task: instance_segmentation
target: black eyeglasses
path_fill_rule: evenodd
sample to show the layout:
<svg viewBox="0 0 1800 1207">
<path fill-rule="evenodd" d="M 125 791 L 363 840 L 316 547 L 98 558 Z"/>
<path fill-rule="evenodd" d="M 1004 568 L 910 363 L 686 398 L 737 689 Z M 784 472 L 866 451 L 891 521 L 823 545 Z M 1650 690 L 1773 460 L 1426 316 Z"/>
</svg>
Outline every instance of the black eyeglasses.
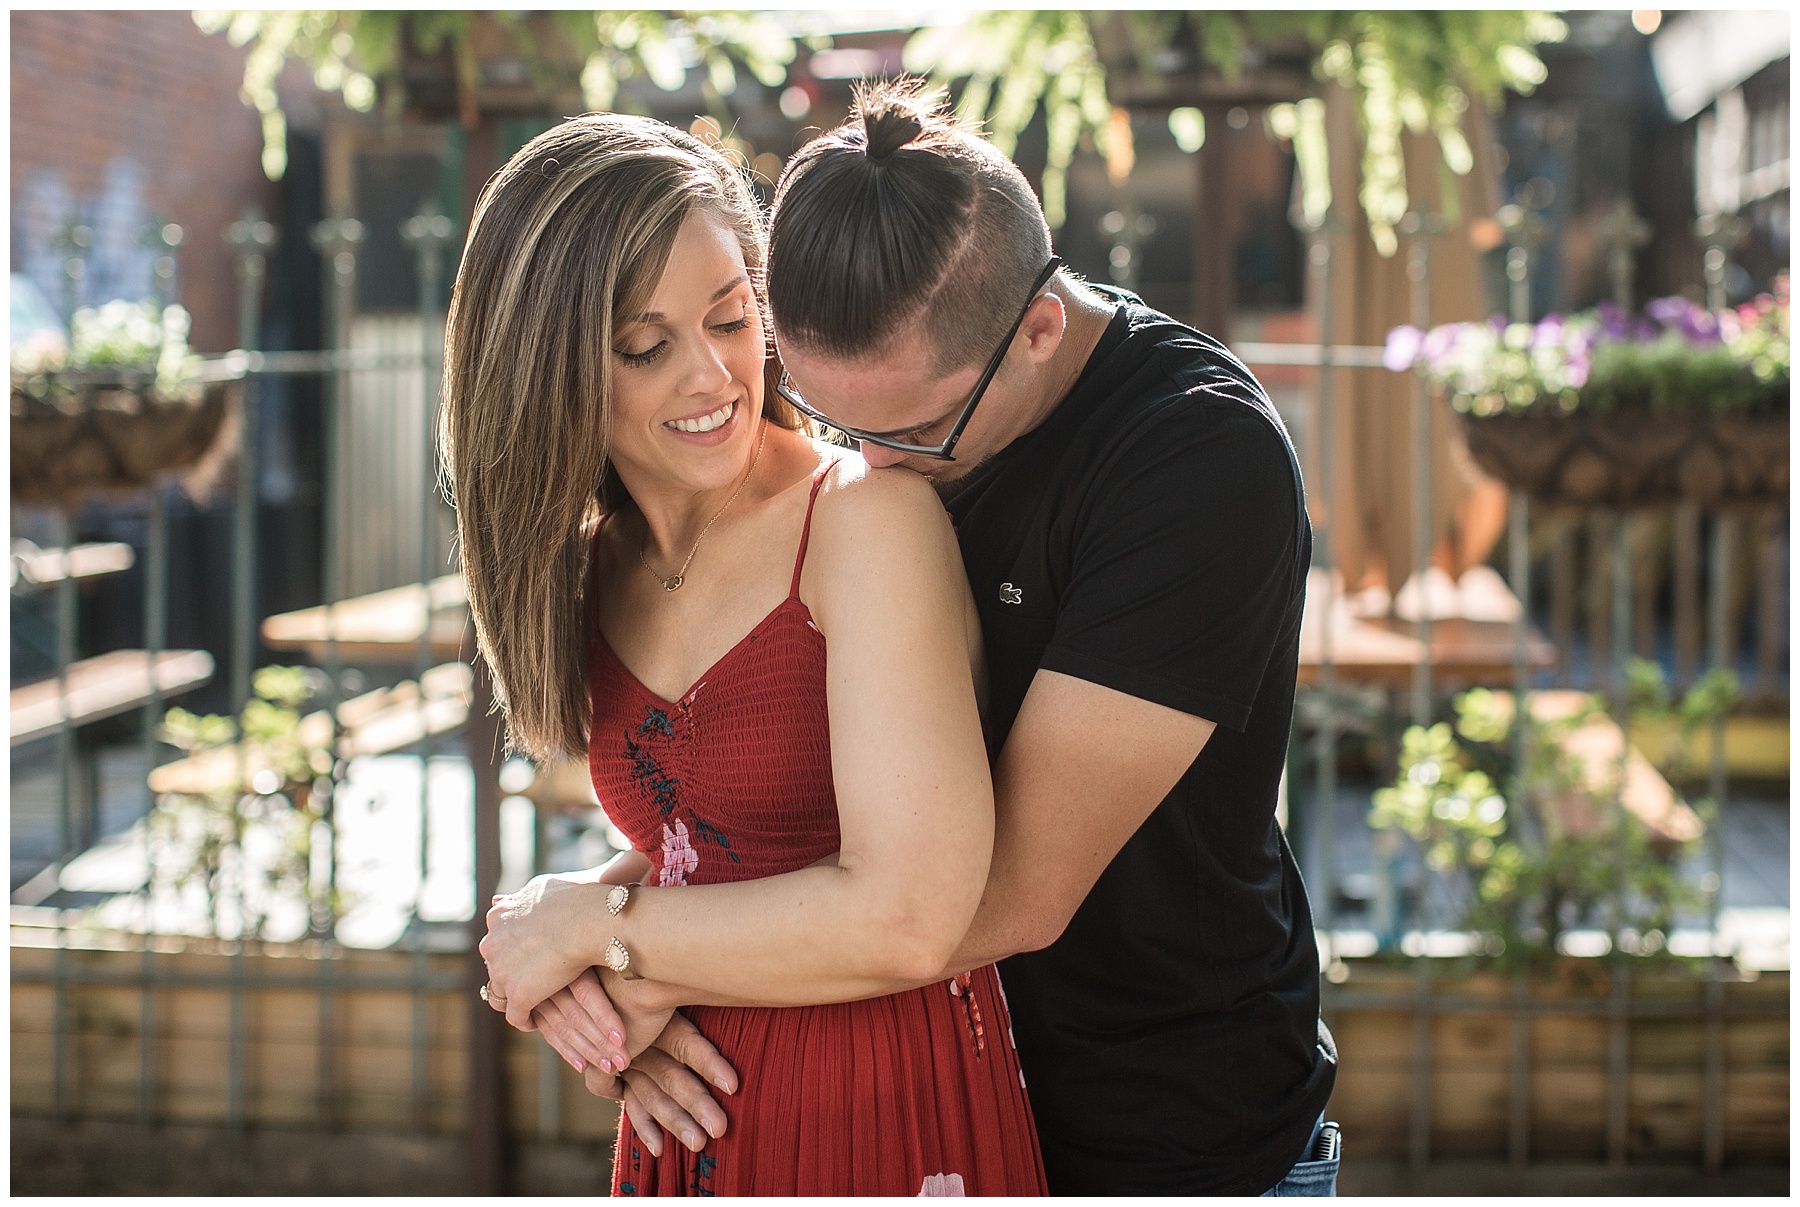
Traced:
<svg viewBox="0 0 1800 1207">
<path fill-rule="evenodd" d="M 848 426 L 818 411 L 799 394 L 785 370 L 776 384 L 777 393 L 803 414 L 838 430 L 855 439 L 906 454 L 948 461 L 955 461 L 953 450 L 977 406 L 1004 359 L 1027 311 L 1062 263 L 1059 257 L 1052 256 L 1031 287 L 1024 306 L 990 360 L 947 436 L 941 444 L 930 446 L 912 444 L 883 435 Z"/>
</svg>

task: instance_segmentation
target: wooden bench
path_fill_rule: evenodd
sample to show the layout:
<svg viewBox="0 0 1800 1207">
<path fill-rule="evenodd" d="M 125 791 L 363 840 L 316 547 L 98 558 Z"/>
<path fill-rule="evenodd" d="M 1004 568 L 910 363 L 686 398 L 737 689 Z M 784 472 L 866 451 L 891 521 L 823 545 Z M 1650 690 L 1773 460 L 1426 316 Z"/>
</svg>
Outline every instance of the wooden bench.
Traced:
<svg viewBox="0 0 1800 1207">
<path fill-rule="evenodd" d="M 151 659 L 144 650 L 119 650 L 75 662 L 68 667 L 65 693 L 63 677 L 54 677 L 11 689 L 11 743 L 15 745 L 54 733 L 66 725 L 78 726 L 145 705 L 159 693 L 164 697 L 177 695 L 209 681 L 214 669 L 213 657 L 203 650 L 168 650 L 156 654 L 154 673 L 156 692 L 152 691 Z"/>
<path fill-rule="evenodd" d="M 1300 636 L 1298 682 L 1311 687 L 1319 682 L 1328 633 L 1333 674 L 1341 682 L 1393 688 L 1408 688 L 1425 651 L 1416 621 L 1372 615 L 1368 599 L 1330 591 L 1328 572 L 1316 569 L 1308 573 L 1307 598 Z M 1434 684 L 1441 687 L 1511 683 L 1516 631 L 1511 621 L 1476 618 L 1502 613 L 1505 601 L 1492 596 L 1506 590 L 1496 577 L 1483 580 L 1478 601 L 1464 600 L 1457 604 L 1472 615 L 1445 615 L 1449 609 L 1436 592 L 1428 590 L 1429 609 L 1434 616 L 1430 628 L 1430 649 Z M 1527 662 L 1534 671 L 1554 667 L 1555 648 L 1534 630 L 1527 635 Z M 1401 612 L 1416 613 L 1416 604 L 1409 609 L 1407 593 L 1403 590 Z M 1328 618 L 1323 604 L 1330 592 L 1333 604 Z"/>
<path fill-rule="evenodd" d="M 1624 782 L 1621 802 L 1646 826 L 1652 842 L 1670 847 L 1700 838 L 1704 828 L 1697 814 L 1677 794 L 1665 778 L 1636 746 L 1627 747 L 1624 735 L 1612 717 L 1596 712 L 1564 738 L 1561 749 L 1572 758 L 1583 790 L 1604 795 L 1615 790 L 1623 757 Z M 1532 716 L 1542 724 L 1570 719 L 1588 704 L 1589 693 L 1565 690 L 1536 691 L 1529 697 Z M 1596 828 L 1603 819 L 1584 803 L 1572 800 L 1562 804 L 1564 827 L 1577 832 Z M 1511 708 L 1510 693 L 1497 693 Z M 1546 802 L 1548 808 L 1558 808 L 1558 802 Z"/>
<path fill-rule="evenodd" d="M 336 746 L 337 755 L 345 759 L 393 752 L 430 736 L 454 730 L 466 722 L 472 695 L 472 675 L 468 665 L 453 661 L 428 670 L 420 682 L 408 681 L 360 695 L 338 705 L 339 735 Z M 152 792 L 206 795 L 229 790 L 263 770 L 260 762 L 241 767 L 238 746 L 226 746 L 155 767 L 147 779 Z M 330 718 L 323 709 L 302 718 L 299 738 L 309 747 L 323 746 L 330 738 Z"/>
<path fill-rule="evenodd" d="M 17 588 L 22 581 L 32 586 L 47 586 L 71 577 L 79 579 L 121 572 L 134 565 L 135 555 L 131 545 L 120 542 L 86 543 L 65 550 L 60 548 L 40 548 L 28 540 L 16 539 L 12 543 L 10 587 Z"/>
<path fill-rule="evenodd" d="M 428 589 L 414 584 L 343 600 L 332 606 L 329 618 L 323 605 L 270 616 L 260 626 L 263 640 L 270 648 L 301 651 L 311 662 L 325 662 L 332 635 L 336 637 L 337 658 L 346 663 L 388 663 L 410 661 L 428 624 L 432 658 L 448 659 L 458 657 L 468 618 L 465 589 L 461 575 L 446 575 L 433 580 Z"/>
</svg>

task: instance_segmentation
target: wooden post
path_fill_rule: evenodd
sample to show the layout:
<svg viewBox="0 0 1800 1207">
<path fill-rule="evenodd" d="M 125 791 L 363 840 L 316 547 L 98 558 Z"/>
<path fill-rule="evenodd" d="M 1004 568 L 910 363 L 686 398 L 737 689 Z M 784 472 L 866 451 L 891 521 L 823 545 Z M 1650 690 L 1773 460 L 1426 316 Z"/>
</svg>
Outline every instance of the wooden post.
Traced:
<svg viewBox="0 0 1800 1207">
<path fill-rule="evenodd" d="M 475 912 L 471 921 L 467 995 L 470 1014 L 469 1043 L 470 1096 L 469 1123 L 470 1194 L 495 1195 L 505 1193 L 507 1156 L 505 1127 L 506 1095 L 504 1060 L 505 1018 L 478 995 L 488 976 L 476 945 L 486 933 L 485 914 L 499 882 L 500 864 L 498 767 L 501 761 L 501 718 L 494 710 L 493 688 L 486 666 L 476 653 L 472 625 L 465 635 L 463 657 L 474 669 L 473 694 L 467 729 L 468 750 L 474 781 Z"/>
<path fill-rule="evenodd" d="M 1231 198 L 1226 108 L 1217 104 L 1202 106 L 1207 139 L 1195 157 L 1199 179 L 1198 191 L 1199 202 L 1195 225 L 1192 321 L 1198 329 L 1229 343 L 1229 321 L 1235 290 L 1232 235 L 1235 225 L 1228 211 Z"/>
<path fill-rule="evenodd" d="M 1413 1031 L 1412 1097 L 1409 1125 L 1409 1162 L 1415 1168 L 1426 1166 L 1430 1159 L 1433 1016 L 1431 994 L 1431 959 L 1421 950 L 1414 960 L 1415 985 Z"/>
<path fill-rule="evenodd" d="M 1513 986 L 1514 1011 L 1511 1019 L 1508 1112 L 1508 1159 L 1511 1164 L 1521 1166 L 1528 1163 L 1531 1098 L 1531 1047 L 1532 1015 L 1529 1009 L 1531 994 L 1529 972 L 1523 970 L 1515 974 Z M 1522 694 L 1514 699 L 1525 699 Z"/>
</svg>

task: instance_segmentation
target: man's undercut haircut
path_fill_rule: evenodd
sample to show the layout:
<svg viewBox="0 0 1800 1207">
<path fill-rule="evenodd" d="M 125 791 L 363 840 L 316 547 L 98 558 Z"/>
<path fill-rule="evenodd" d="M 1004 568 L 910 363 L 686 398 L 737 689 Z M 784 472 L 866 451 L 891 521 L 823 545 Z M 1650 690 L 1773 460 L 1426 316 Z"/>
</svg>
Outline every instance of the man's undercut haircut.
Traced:
<svg viewBox="0 0 1800 1207">
<path fill-rule="evenodd" d="M 771 311 L 782 339 L 811 351 L 858 360 L 881 355 L 890 341 L 921 319 L 939 374 L 983 362 L 1005 336 L 1030 285 L 1051 256 L 1050 234 L 1037 197 L 1019 169 L 979 134 L 960 124 L 918 79 L 859 86 L 846 123 L 808 143 L 792 157 L 779 182 L 772 208 L 769 271 Z"/>
</svg>

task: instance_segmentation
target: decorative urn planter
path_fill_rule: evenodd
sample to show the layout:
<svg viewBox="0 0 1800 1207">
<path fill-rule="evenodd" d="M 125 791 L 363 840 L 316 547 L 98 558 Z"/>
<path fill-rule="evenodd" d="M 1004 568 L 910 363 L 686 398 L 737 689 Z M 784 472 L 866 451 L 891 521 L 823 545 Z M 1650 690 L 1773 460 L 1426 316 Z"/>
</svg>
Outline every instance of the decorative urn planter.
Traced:
<svg viewBox="0 0 1800 1207">
<path fill-rule="evenodd" d="M 114 383 L 84 385 L 61 397 L 43 398 L 14 386 L 11 397 L 11 490 L 15 503 L 74 507 L 89 499 L 129 494 L 150 487 L 169 474 L 187 470 L 190 490 L 200 488 L 215 475 L 233 442 L 227 437 L 235 427 L 238 390 L 236 383 L 212 383 L 186 397 L 164 397 L 151 386 Z"/>
<path fill-rule="evenodd" d="M 1545 505 L 1623 509 L 1657 507 L 1684 500 L 1709 509 L 1782 504 L 1787 496 L 1789 472 L 1789 421 L 1787 413 L 1743 413 L 1665 412 L 1633 407 L 1595 414 L 1503 413 L 1483 417 L 1465 412 L 1459 418 L 1471 454 L 1483 471 Z"/>
<path fill-rule="evenodd" d="M 1535 324 L 1500 321 L 1448 324 L 1426 331 L 1401 326 L 1390 333 L 1383 363 L 1395 371 L 1416 370 L 1457 410 L 1471 456 L 1484 471 L 1541 503 L 1570 507 L 1649 508 L 1685 501 L 1710 509 L 1759 508 L 1785 505 L 1789 472 L 1789 305 L 1787 277 L 1778 277 L 1771 292 L 1735 309 L 1711 312 L 1682 297 L 1656 298 L 1639 318 L 1607 304 L 1583 314 L 1548 316 Z"/>
</svg>

